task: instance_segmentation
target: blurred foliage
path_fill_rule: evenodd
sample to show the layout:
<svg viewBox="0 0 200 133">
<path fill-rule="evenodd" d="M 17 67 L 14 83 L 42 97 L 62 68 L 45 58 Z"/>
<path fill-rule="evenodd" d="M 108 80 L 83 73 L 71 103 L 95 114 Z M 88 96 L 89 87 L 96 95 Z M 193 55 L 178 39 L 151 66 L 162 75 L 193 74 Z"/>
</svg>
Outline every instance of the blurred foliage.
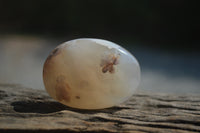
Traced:
<svg viewBox="0 0 200 133">
<path fill-rule="evenodd" d="M 17 33 L 30 33 L 57 36 L 89 37 L 108 38 L 127 38 L 131 40 L 138 41 L 157 46 L 172 47 L 189 49 L 188 48 L 196 49 L 199 45 L 199 33 L 200 28 L 199 24 L 200 20 L 199 13 L 199 9 L 197 1 L 173 0 L 158 1 L 142 0 L 138 1 L 132 0 L 103 0 L 99 1 L 89 0 L 19 0 L 15 1 L 9 0 L 0 0 L 0 33 L 3 34 L 12 32 Z"/>
</svg>

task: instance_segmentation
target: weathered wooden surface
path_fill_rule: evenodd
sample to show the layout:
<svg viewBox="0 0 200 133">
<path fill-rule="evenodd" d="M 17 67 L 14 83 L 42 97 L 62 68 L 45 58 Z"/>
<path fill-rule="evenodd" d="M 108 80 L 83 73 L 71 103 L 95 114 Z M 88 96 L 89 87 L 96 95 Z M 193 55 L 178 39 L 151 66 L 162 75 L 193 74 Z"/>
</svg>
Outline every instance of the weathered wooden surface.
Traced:
<svg viewBox="0 0 200 133">
<path fill-rule="evenodd" d="M 189 96 L 180 96 L 161 94 L 151 94 L 139 93 L 135 95 L 127 102 L 111 108 L 100 110 L 80 110 L 74 109 L 64 106 L 50 98 L 46 92 L 42 90 L 36 90 L 23 87 L 18 85 L 0 84 L 0 133 L 5 132 L 24 132 L 28 133 L 37 132 L 37 133 L 44 132 L 68 132 L 66 131 L 75 132 L 141 132 L 139 133 L 148 132 L 164 132 L 162 133 L 171 132 L 178 132 L 182 133 L 191 132 L 200 132 L 200 97 L 188 95 Z"/>
</svg>

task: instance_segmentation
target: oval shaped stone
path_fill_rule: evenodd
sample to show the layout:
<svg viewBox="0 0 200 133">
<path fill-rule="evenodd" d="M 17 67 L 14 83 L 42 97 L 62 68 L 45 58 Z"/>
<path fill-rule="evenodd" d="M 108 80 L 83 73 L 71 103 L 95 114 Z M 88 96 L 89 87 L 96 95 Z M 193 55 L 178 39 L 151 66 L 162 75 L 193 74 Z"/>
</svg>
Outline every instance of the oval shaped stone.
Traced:
<svg viewBox="0 0 200 133">
<path fill-rule="evenodd" d="M 44 64 L 43 73 L 43 78 L 45 87 L 50 96 L 61 103 L 74 108 L 87 109 L 99 109 L 111 107 L 125 101 L 133 95 L 140 82 L 140 68 L 138 62 L 134 56 L 126 50 L 120 46 L 112 42 L 104 40 L 98 39 L 84 38 L 86 39 L 78 39 L 69 41 L 62 44 L 55 48 L 50 54 L 46 60 Z"/>
</svg>

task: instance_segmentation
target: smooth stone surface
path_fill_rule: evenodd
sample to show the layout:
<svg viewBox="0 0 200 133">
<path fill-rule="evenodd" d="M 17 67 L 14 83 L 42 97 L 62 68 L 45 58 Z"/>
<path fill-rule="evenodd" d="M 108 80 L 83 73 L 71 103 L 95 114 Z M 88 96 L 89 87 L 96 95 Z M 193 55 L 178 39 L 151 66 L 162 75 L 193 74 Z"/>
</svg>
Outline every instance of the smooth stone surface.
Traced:
<svg viewBox="0 0 200 133">
<path fill-rule="evenodd" d="M 95 39 L 77 39 L 70 41 L 66 42 L 60 45 L 52 51 L 48 57 L 44 65 L 43 74 L 44 84 L 47 91 L 54 99 L 62 103 L 71 107 L 83 109 L 98 109 L 107 108 L 116 105 L 125 101 L 133 95 L 140 82 L 140 68 L 138 63 L 134 56 L 129 53 L 128 51 L 116 44 L 105 40 Z"/>
</svg>

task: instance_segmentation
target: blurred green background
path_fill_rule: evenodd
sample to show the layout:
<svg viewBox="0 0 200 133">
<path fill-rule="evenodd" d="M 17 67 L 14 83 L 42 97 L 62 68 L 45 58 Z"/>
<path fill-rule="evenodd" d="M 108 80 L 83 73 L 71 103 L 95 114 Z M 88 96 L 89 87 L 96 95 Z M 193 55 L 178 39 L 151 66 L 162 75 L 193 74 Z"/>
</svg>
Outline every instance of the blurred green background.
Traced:
<svg viewBox="0 0 200 133">
<path fill-rule="evenodd" d="M 142 0 L 138 1 L 130 0 L 103 0 L 99 1 L 89 0 L 19 0 L 15 1 L 7 0 L 0 0 L 0 59 L 1 63 L 0 68 L 0 83 L 19 83 L 34 88 L 43 89 L 42 78 L 42 66 L 49 52 L 57 45 L 61 43 L 72 39 L 89 37 L 90 38 L 99 38 L 109 40 L 118 43 L 133 53 L 140 63 L 142 71 L 142 82 L 140 88 L 145 90 L 176 93 L 200 93 L 200 59 L 200 41 L 199 37 L 200 25 L 200 19 L 198 1 L 180 0 L 156 1 Z"/>
</svg>

